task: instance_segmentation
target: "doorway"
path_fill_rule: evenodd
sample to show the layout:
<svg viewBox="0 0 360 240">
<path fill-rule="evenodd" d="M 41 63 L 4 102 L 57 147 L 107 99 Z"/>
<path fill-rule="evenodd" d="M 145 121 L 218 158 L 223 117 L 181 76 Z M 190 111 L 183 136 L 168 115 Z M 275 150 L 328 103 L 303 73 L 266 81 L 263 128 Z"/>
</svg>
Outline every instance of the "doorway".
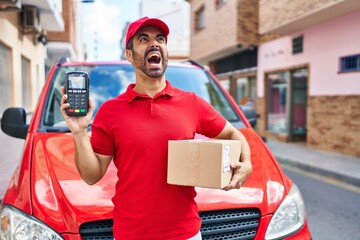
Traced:
<svg viewBox="0 0 360 240">
<path fill-rule="evenodd" d="M 291 121 L 289 132 L 289 137 L 290 141 L 306 141 L 307 117 L 307 85 L 308 71 L 305 67 L 301 69 L 298 69 L 291 71 L 291 82 L 290 80 L 291 88 L 291 92 L 290 123 Z"/>
<path fill-rule="evenodd" d="M 307 68 L 298 68 L 296 69 L 274 72 L 266 75 L 267 87 L 267 131 L 274 134 L 286 135 L 287 141 L 306 141 L 307 121 L 307 92 L 308 70 Z"/>
</svg>

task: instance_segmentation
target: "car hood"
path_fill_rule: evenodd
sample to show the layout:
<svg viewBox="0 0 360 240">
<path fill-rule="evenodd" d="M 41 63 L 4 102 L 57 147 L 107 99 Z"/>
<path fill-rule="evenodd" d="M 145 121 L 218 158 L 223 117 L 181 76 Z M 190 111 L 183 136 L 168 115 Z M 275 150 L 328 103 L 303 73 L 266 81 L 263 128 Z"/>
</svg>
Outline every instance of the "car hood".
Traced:
<svg viewBox="0 0 360 240">
<path fill-rule="evenodd" d="M 76 233 L 82 223 L 102 219 L 112 219 L 113 204 L 111 200 L 114 194 L 115 183 L 117 179 L 115 166 L 111 163 L 107 172 L 101 181 L 92 186 L 87 185 L 81 178 L 76 167 L 74 157 L 74 143 L 71 134 L 57 133 L 37 133 L 34 139 L 31 176 L 32 206 L 34 216 L 50 225 L 58 232 Z M 252 151 L 253 172 L 247 181 L 241 189 L 226 191 L 214 189 L 196 188 L 198 194 L 196 198 L 200 211 L 230 208 L 259 208 L 263 216 L 275 211 L 285 194 L 285 189 L 283 178 L 286 177 L 279 169 L 278 165 L 271 157 L 260 137 L 252 137 L 252 141 L 248 141 L 252 148 L 256 146 L 256 151 Z"/>
</svg>

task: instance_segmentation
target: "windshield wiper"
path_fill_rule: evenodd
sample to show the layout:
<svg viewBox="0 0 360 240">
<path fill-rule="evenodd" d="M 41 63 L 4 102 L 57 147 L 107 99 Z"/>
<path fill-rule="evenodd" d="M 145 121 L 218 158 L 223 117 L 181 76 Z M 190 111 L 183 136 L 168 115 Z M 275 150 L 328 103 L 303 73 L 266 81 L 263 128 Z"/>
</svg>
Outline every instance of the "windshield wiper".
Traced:
<svg viewBox="0 0 360 240">
<path fill-rule="evenodd" d="M 43 132 L 56 132 L 65 133 L 70 132 L 69 128 L 65 127 L 51 127 L 47 126 L 49 127 L 44 127 L 43 130 Z M 41 129 L 38 130 L 41 131 Z"/>
<path fill-rule="evenodd" d="M 66 126 L 60 126 L 62 127 L 58 126 L 54 127 L 52 126 L 45 126 L 47 127 L 39 128 L 40 133 L 41 132 L 52 132 L 67 133 L 71 132 L 69 128 Z M 88 126 L 88 130 L 90 130 L 92 125 L 92 121 Z"/>
</svg>

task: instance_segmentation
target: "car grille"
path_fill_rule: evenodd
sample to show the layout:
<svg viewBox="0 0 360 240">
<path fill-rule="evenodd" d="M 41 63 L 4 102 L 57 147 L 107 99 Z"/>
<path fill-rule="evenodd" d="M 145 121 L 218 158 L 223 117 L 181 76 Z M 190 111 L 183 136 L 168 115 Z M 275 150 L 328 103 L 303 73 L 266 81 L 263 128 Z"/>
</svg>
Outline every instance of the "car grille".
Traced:
<svg viewBox="0 0 360 240">
<path fill-rule="evenodd" d="M 199 213 L 202 220 L 202 224 L 201 231 L 203 240 L 237 240 L 254 239 L 258 227 L 260 214 L 258 209 L 230 209 L 228 210 L 213 211 L 201 212 Z M 80 227 L 80 233 L 83 240 L 113 240 L 112 228 L 113 222 L 112 220 L 105 220 L 101 221 L 83 223 Z"/>
<path fill-rule="evenodd" d="M 98 221 L 85 223 L 80 226 L 80 234 L 83 240 L 113 240 L 113 231 L 112 233 L 113 220 L 101 220 L 103 221 Z"/>
</svg>

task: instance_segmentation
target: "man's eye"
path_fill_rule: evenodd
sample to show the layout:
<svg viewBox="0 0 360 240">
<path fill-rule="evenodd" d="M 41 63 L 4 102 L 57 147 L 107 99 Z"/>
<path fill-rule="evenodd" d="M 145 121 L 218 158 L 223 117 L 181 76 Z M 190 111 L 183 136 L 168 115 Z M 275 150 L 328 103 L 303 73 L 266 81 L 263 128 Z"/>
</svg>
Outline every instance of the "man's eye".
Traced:
<svg viewBox="0 0 360 240">
<path fill-rule="evenodd" d="M 147 41 L 147 38 L 145 37 L 140 37 L 139 40 L 140 43 L 143 43 Z"/>
<path fill-rule="evenodd" d="M 157 41 L 163 43 L 167 40 L 163 37 L 158 37 Z"/>
</svg>

